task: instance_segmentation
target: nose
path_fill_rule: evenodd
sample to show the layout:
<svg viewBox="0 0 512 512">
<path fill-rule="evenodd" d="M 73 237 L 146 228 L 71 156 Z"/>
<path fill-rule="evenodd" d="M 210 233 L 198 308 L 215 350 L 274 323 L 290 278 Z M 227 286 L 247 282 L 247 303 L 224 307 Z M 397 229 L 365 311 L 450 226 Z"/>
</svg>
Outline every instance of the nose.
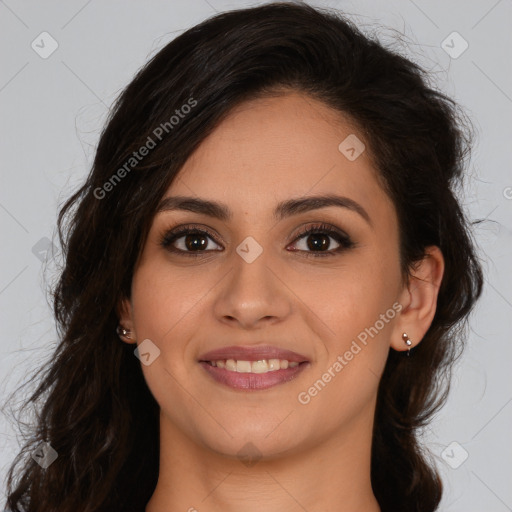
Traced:
<svg viewBox="0 0 512 512">
<path fill-rule="evenodd" d="M 235 324 L 244 329 L 252 329 L 282 322 L 289 316 L 292 310 L 291 293 L 289 288 L 280 276 L 277 268 L 272 268 L 272 263 L 264 250 L 255 260 L 246 260 L 237 253 L 233 253 L 233 264 L 232 268 L 220 284 L 214 306 L 215 317 L 220 321 L 231 325 Z"/>
</svg>

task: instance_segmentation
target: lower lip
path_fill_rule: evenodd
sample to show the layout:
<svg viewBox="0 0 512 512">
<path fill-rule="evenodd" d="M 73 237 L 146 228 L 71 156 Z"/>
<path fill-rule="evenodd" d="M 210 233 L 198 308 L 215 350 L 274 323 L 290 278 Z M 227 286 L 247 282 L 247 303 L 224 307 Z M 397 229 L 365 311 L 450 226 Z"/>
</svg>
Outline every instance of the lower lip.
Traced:
<svg viewBox="0 0 512 512">
<path fill-rule="evenodd" d="M 213 366 L 201 360 L 200 364 L 216 381 L 232 388 L 246 391 L 261 390 L 267 389 L 272 387 L 289 381 L 293 379 L 309 365 L 309 362 L 300 363 L 297 367 L 277 370 L 261 374 L 251 373 L 242 373 L 231 371 Z"/>
</svg>

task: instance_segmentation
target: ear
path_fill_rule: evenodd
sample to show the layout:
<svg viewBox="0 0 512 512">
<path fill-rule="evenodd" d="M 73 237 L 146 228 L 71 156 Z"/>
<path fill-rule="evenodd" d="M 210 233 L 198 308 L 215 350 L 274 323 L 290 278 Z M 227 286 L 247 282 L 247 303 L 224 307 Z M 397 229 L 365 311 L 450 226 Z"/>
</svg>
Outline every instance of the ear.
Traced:
<svg viewBox="0 0 512 512">
<path fill-rule="evenodd" d="M 441 250 L 436 246 L 428 246 L 425 251 L 425 257 L 415 264 L 408 283 L 400 295 L 399 302 L 402 308 L 392 331 L 391 347 L 399 352 L 409 349 L 402 338 L 402 334 L 406 333 L 412 342 L 411 348 L 417 345 L 422 339 L 432 323 L 436 311 L 438 294 L 444 272 L 444 260 Z"/>
<path fill-rule="evenodd" d="M 130 332 L 127 336 L 119 335 L 120 339 L 126 343 L 132 344 L 136 343 L 137 338 L 134 326 L 133 317 L 133 310 L 132 305 L 130 300 L 126 298 L 122 298 L 119 302 L 116 308 L 119 320 L 119 324 L 124 328 L 130 331 Z"/>
</svg>

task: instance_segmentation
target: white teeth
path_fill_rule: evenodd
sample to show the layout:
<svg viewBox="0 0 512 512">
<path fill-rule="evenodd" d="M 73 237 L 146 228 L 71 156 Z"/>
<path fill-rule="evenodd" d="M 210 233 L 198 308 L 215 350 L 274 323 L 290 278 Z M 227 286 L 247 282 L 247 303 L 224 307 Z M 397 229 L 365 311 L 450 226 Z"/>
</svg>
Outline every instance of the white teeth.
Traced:
<svg viewBox="0 0 512 512">
<path fill-rule="evenodd" d="M 268 362 L 268 369 L 271 370 L 279 370 L 280 368 L 280 360 L 278 359 L 270 359 Z"/>
<path fill-rule="evenodd" d="M 237 360 L 236 365 L 236 371 L 240 373 L 250 373 L 251 371 L 251 362 L 249 361 Z"/>
<path fill-rule="evenodd" d="M 256 361 L 252 362 L 251 369 L 252 369 L 252 373 L 265 373 L 269 370 L 269 366 L 267 361 L 265 360 L 259 360 L 261 361 Z"/>
<path fill-rule="evenodd" d="M 276 371 L 280 369 L 294 368 L 298 366 L 300 362 L 289 362 L 288 360 L 272 359 L 266 360 L 250 361 L 229 359 L 225 360 L 210 361 L 212 366 L 231 371 L 242 373 L 254 373 L 258 374 L 265 373 L 272 371 Z"/>
<path fill-rule="evenodd" d="M 227 361 L 226 359 L 225 369 L 231 371 L 237 371 L 237 365 L 236 361 L 232 359 L 228 359 Z"/>
</svg>

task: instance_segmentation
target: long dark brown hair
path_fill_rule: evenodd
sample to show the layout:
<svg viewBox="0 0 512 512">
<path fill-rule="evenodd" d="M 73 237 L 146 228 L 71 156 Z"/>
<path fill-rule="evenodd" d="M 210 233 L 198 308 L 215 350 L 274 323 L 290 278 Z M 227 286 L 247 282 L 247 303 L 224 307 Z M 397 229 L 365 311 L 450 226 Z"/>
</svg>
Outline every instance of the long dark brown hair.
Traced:
<svg viewBox="0 0 512 512">
<path fill-rule="evenodd" d="M 24 405 L 32 404 L 38 413 L 31 433 L 9 471 L 7 508 L 17 512 L 143 511 L 157 483 L 159 458 L 158 406 L 148 388 L 132 346 L 119 341 L 116 331 L 120 298 L 129 298 L 133 273 L 159 202 L 188 157 L 234 107 L 248 99 L 293 90 L 303 92 L 346 115 L 361 129 L 383 186 L 395 205 L 399 220 L 401 269 L 406 279 L 429 245 L 439 246 L 445 258 L 445 270 L 431 327 L 409 358 L 391 349 L 378 392 L 372 447 L 371 477 L 373 490 L 383 512 L 430 512 L 437 509 L 442 493 L 441 479 L 417 439 L 418 431 L 444 403 L 448 391 L 450 371 L 463 346 L 469 313 L 482 290 L 482 272 L 467 218 L 455 194 L 462 186 L 471 140 L 470 122 L 452 100 L 429 85 L 429 76 L 421 67 L 366 35 L 337 12 L 294 3 L 275 3 L 218 14 L 180 35 L 158 52 L 137 74 L 116 101 L 100 139 L 91 171 L 83 185 L 60 208 L 57 226 L 64 262 L 51 296 L 60 340 L 53 355 L 37 375 L 39 385 Z M 59 457 L 45 470 L 29 454 L 44 441 L 49 443 Z M 142 159 L 132 156 L 143 146 L 153 146 Z"/>
</svg>

